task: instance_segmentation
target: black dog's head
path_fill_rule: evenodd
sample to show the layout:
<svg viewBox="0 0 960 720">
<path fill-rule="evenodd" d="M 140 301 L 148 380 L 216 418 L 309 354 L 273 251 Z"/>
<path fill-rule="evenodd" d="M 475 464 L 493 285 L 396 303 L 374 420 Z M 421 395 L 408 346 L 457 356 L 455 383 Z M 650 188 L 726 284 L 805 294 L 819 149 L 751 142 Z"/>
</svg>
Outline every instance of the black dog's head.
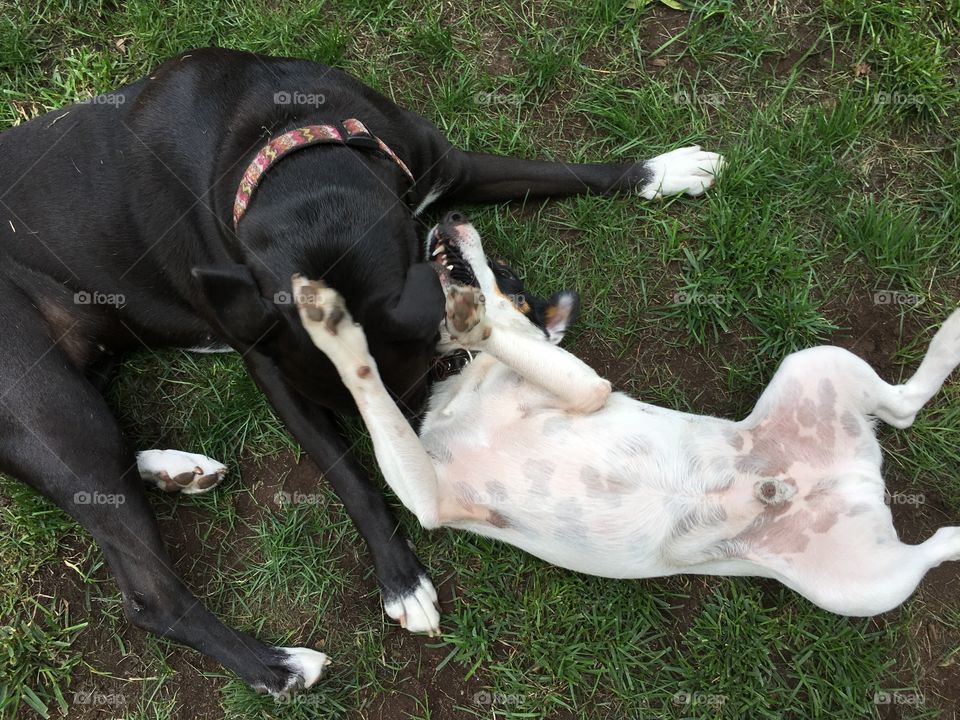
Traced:
<svg viewBox="0 0 960 720">
<path fill-rule="evenodd" d="M 217 333 L 244 357 L 256 378 L 266 372 L 279 373 L 285 384 L 312 402 L 337 410 L 352 410 L 354 405 L 331 362 L 317 349 L 302 326 L 294 304 L 289 278 L 295 272 L 323 278 L 343 295 L 354 319 L 362 324 L 383 381 L 409 414 L 415 413 L 426 399 L 430 370 L 437 350 L 444 305 L 441 284 L 451 279 L 462 284 L 472 284 L 497 297 L 487 302 L 488 313 L 501 311 L 517 318 L 521 315 L 542 330 L 548 340 L 558 343 L 579 309 L 578 294 L 566 290 L 545 300 L 530 293 L 517 273 L 504 262 L 485 258 L 476 230 L 459 213 L 451 213 L 429 235 L 425 248 L 435 270 L 427 263 L 413 264 L 402 278 L 389 263 L 377 262 L 375 257 L 352 266 L 344 259 L 333 273 L 306 263 L 287 272 L 266 273 L 256 277 L 246 264 L 234 264 L 192 269 L 201 300 L 200 312 Z"/>
</svg>

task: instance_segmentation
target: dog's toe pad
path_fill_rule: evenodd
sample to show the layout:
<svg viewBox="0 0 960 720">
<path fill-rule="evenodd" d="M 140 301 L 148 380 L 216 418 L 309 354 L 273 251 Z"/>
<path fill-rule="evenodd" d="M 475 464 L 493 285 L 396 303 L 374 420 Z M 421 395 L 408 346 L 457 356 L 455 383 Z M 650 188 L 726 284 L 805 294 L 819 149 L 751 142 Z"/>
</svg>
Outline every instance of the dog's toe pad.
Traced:
<svg viewBox="0 0 960 720">
<path fill-rule="evenodd" d="M 146 481 L 154 484 L 162 490 L 170 492 L 181 492 L 185 494 L 199 494 L 209 491 L 219 483 L 228 471 L 225 465 L 205 456 L 174 450 L 148 450 L 137 453 L 137 464 L 140 475 Z"/>
</svg>

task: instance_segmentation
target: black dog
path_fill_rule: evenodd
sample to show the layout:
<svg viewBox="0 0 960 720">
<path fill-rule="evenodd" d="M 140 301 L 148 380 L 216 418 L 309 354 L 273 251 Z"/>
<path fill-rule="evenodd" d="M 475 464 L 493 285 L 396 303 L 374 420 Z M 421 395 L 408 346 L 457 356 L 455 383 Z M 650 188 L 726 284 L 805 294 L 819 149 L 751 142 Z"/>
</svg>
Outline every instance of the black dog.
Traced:
<svg viewBox="0 0 960 720">
<path fill-rule="evenodd" d="M 291 303 L 282 301 L 295 271 L 323 279 L 344 296 L 354 318 L 363 325 L 384 380 L 406 408 L 416 409 L 424 397 L 445 300 L 435 273 L 424 259 L 415 216 L 433 201 L 491 203 L 523 198 L 631 191 L 649 198 L 669 193 L 701 194 L 720 165 L 717 156 L 687 147 L 637 164 L 582 165 L 536 162 L 458 151 L 434 127 L 338 70 L 305 61 L 269 58 L 215 48 L 176 56 L 148 77 L 114 92 L 50 113 L 0 134 L 0 311 L 0 470 L 26 481 L 74 517 L 94 536 L 118 582 L 127 617 L 136 625 L 211 655 L 256 688 L 278 694 L 316 681 L 326 661 L 322 654 L 300 648 L 274 648 L 222 624 L 190 593 L 169 564 L 145 493 L 141 474 L 168 489 L 204 490 L 218 478 L 202 465 L 182 473 L 183 455 L 166 468 L 162 452 L 139 468 L 100 392 L 121 355 L 143 347 L 237 350 L 278 415 L 332 484 L 369 546 L 388 612 L 414 630 L 433 630 L 437 622 L 434 590 L 377 488 L 351 458 L 328 413 L 354 409 L 335 369 L 310 341 Z M 357 117 L 373 135 L 297 150 L 267 170 L 236 229 L 232 210 L 247 166 L 269 139 L 302 126 L 338 123 Z M 535 315 L 547 311 L 542 303 L 530 306 Z"/>
</svg>

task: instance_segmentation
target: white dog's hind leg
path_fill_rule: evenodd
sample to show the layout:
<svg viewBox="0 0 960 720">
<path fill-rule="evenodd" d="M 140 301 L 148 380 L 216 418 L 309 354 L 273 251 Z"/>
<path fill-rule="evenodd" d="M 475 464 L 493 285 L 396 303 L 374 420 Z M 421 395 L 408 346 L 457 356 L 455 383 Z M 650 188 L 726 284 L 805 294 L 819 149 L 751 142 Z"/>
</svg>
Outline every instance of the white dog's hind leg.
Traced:
<svg viewBox="0 0 960 720">
<path fill-rule="evenodd" d="M 904 428 L 912 424 L 916 414 L 939 390 L 947 378 L 960 363 L 960 310 L 954 310 L 935 335 L 917 371 L 906 383 L 896 386 L 888 386 L 888 392 L 879 394 L 874 400 L 875 406 L 870 412 L 895 427 Z"/>
</svg>

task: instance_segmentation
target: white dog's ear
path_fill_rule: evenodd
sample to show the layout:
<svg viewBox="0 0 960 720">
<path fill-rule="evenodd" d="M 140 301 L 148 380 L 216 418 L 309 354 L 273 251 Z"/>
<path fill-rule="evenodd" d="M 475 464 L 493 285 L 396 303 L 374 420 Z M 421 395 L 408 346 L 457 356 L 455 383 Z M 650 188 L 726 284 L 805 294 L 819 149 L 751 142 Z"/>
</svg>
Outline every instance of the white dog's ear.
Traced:
<svg viewBox="0 0 960 720">
<path fill-rule="evenodd" d="M 564 291 L 554 295 L 548 303 L 544 316 L 545 321 L 544 326 L 547 332 L 549 340 L 554 344 L 560 344 L 569 326 L 578 318 L 580 305 L 579 296 L 575 291 Z"/>
</svg>

